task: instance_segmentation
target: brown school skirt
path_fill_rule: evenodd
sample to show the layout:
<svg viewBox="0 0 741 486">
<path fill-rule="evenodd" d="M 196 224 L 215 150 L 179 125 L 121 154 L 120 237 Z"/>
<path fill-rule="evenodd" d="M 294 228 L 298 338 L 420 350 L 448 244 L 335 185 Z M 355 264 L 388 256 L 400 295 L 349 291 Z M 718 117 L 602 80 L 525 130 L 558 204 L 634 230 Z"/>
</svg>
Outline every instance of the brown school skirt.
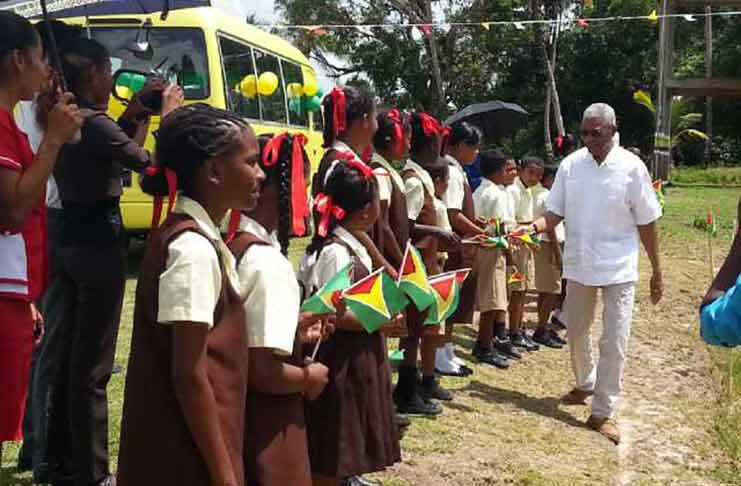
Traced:
<svg viewBox="0 0 741 486">
<path fill-rule="evenodd" d="M 329 367 L 329 382 L 318 399 L 306 405 L 307 431 L 312 474 L 340 478 L 380 471 L 401 460 L 399 436 L 394 417 L 390 368 L 383 336 L 379 333 L 354 332 L 337 330 L 319 349 L 317 360 Z"/>
<path fill-rule="evenodd" d="M 300 394 L 282 395 L 273 395 L 251 391 L 247 395 L 247 406 L 245 444 L 246 486 L 311 486 L 312 482 L 308 453 L 304 411 L 304 400 Z"/>
</svg>

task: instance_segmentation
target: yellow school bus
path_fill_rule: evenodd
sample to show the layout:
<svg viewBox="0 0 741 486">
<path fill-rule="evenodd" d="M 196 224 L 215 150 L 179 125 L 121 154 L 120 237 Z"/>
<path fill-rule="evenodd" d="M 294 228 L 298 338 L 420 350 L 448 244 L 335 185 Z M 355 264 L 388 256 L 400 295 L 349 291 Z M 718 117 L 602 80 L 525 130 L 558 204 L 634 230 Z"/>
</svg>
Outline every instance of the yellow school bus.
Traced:
<svg viewBox="0 0 741 486">
<path fill-rule="evenodd" d="M 164 21 L 159 13 L 143 15 L 111 15 L 69 18 L 61 18 L 64 22 L 83 26 L 87 35 L 105 45 L 110 52 L 113 70 L 126 69 L 147 73 L 155 73 L 179 84 L 184 90 L 186 103 L 202 102 L 237 113 L 249 121 L 256 133 L 302 132 L 308 137 L 307 151 L 315 168 L 321 156 L 321 117 L 316 108 L 317 77 L 306 56 L 288 42 L 247 23 L 242 19 L 214 7 L 198 7 L 171 11 Z M 124 227 L 130 232 L 144 232 L 150 229 L 152 198 L 140 191 L 137 174 L 127 174 L 121 204 Z M 124 105 L 112 96 L 109 111 L 115 120 L 123 111 Z M 145 145 L 152 150 L 155 142 L 152 134 L 160 123 L 155 116 Z M 314 107 L 310 109 L 305 102 L 313 96 Z M 117 85 L 118 94 L 129 88 Z"/>
</svg>

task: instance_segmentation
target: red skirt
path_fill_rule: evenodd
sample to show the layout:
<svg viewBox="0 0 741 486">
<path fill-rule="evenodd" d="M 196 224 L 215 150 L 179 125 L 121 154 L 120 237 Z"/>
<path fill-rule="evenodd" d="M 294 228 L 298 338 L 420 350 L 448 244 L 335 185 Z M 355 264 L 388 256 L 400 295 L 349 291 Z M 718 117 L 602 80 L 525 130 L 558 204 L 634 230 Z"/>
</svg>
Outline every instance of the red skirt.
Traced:
<svg viewBox="0 0 741 486">
<path fill-rule="evenodd" d="M 22 440 L 22 423 L 28 386 L 33 345 L 33 321 L 29 302 L 21 300 L 0 299 L 0 387 L 3 397 L 0 401 L 0 442 Z"/>
</svg>

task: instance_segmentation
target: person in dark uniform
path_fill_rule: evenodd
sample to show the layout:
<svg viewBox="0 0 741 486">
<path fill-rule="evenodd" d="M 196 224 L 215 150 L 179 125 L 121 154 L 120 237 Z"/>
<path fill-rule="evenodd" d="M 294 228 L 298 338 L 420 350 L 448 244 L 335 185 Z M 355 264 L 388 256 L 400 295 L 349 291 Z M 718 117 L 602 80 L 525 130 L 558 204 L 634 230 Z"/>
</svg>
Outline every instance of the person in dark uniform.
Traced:
<svg viewBox="0 0 741 486">
<path fill-rule="evenodd" d="M 50 475 L 55 482 L 71 482 L 77 486 L 91 486 L 110 482 L 108 439 L 107 386 L 112 370 L 125 285 L 125 238 L 120 216 L 119 199 L 122 193 L 122 167 L 142 173 L 150 163 L 150 154 L 142 148 L 152 113 L 139 102 L 140 97 L 151 90 L 163 90 L 163 116 L 182 103 L 183 96 L 180 87 L 151 83 L 131 102 L 117 123 L 106 114 L 109 97 L 113 87 L 110 57 L 104 46 L 92 39 L 78 38 L 62 46 L 61 58 L 68 83 L 85 116 L 80 143 L 63 147 L 54 173 L 63 207 L 60 251 L 63 318 L 60 322 L 63 338 L 54 389 L 49 437 Z"/>
<path fill-rule="evenodd" d="M 244 485 L 243 451 L 245 436 L 245 409 L 248 374 L 247 322 L 239 293 L 240 287 L 234 258 L 222 239 L 217 225 L 231 208 L 248 211 L 256 206 L 264 175 L 259 165 L 259 147 L 251 128 L 240 117 L 204 104 L 196 104 L 177 109 L 164 119 L 158 133 L 157 164 L 142 180 L 142 189 L 155 196 L 174 195 L 176 179 L 180 190 L 174 210 L 159 229 L 154 231 L 141 267 L 136 296 L 134 324 L 124 397 L 117 482 L 121 486 L 159 485 L 164 486 Z"/>
</svg>

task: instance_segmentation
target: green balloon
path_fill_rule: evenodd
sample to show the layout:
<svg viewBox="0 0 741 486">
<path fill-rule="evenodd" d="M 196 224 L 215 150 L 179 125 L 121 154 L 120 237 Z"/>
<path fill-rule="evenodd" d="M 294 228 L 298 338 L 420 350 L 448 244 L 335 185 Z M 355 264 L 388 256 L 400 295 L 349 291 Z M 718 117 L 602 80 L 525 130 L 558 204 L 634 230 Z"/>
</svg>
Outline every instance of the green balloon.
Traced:
<svg viewBox="0 0 741 486">
<path fill-rule="evenodd" d="M 317 88 L 317 94 L 316 92 L 315 97 L 318 97 L 320 101 L 323 98 L 324 94 L 321 88 Z"/>
<path fill-rule="evenodd" d="M 302 102 L 300 98 L 292 98 L 289 102 L 289 109 L 290 111 L 295 113 L 300 114 L 302 110 Z"/>
<path fill-rule="evenodd" d="M 318 111 L 321 105 L 321 98 L 316 95 L 306 100 L 306 109 L 309 111 Z"/>
</svg>

